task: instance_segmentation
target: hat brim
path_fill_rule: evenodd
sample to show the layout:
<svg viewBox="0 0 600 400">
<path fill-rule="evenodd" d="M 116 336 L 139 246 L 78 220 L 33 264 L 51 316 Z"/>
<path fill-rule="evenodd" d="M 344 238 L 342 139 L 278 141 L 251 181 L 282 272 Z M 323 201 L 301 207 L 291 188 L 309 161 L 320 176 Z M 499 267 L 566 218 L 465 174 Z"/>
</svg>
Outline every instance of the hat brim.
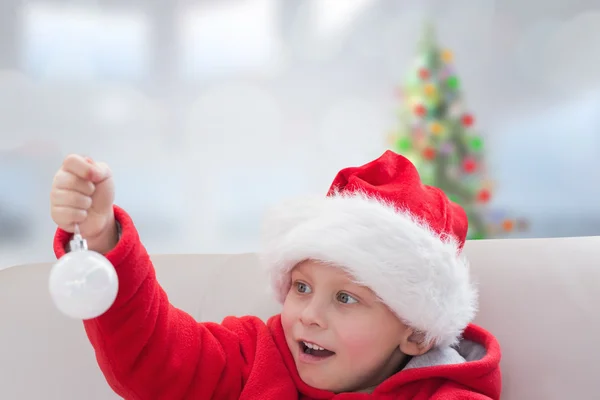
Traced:
<svg viewBox="0 0 600 400">
<path fill-rule="evenodd" d="M 428 342 L 441 346 L 455 344 L 465 328 L 474 318 L 477 307 L 477 292 L 470 278 L 469 265 L 458 244 L 448 236 L 442 237 L 406 210 L 401 210 L 381 200 L 359 192 L 348 194 L 334 194 L 330 196 L 298 199 L 283 203 L 268 213 L 263 229 L 262 264 L 270 275 L 272 287 L 279 302 L 284 302 L 291 285 L 290 273 L 298 263 L 311 259 L 331 264 L 343 269 L 352 276 L 357 283 L 369 288 L 405 323 L 424 334 Z"/>
</svg>

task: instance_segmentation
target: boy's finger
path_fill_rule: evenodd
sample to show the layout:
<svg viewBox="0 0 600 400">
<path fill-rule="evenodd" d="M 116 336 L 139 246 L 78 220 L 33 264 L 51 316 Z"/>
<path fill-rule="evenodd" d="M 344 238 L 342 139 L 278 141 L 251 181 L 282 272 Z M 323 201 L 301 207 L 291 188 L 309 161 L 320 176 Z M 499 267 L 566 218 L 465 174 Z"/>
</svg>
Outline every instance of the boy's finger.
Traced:
<svg viewBox="0 0 600 400">
<path fill-rule="evenodd" d="M 109 171 L 105 164 L 100 164 L 96 163 L 88 157 L 83 157 L 79 155 L 73 154 L 68 156 L 67 156 L 63 164 L 63 169 L 73 174 L 82 179 L 91 181 L 95 183 L 105 180 L 109 176 Z"/>
<path fill-rule="evenodd" d="M 56 189 L 51 192 L 52 204 L 55 206 L 69 207 L 86 210 L 90 208 L 92 204 L 92 197 L 84 195 L 79 192 L 75 191 Z"/>
<path fill-rule="evenodd" d="M 81 223 L 85 221 L 87 217 L 87 211 L 85 210 L 70 207 L 58 206 L 53 206 L 51 212 L 54 221 L 57 225 L 66 227 L 71 225 L 75 223 Z"/>
<path fill-rule="evenodd" d="M 86 180 L 90 180 L 94 173 L 93 171 L 94 165 L 81 156 L 76 154 L 71 154 L 64 159 L 63 166 L 64 170 L 71 173 L 80 178 Z"/>
<path fill-rule="evenodd" d="M 111 171 L 107 164 L 102 162 L 95 163 L 95 164 L 97 172 L 93 180 L 94 183 L 100 183 L 107 179 L 108 179 L 112 176 L 112 172 Z"/>
<path fill-rule="evenodd" d="M 89 196 L 93 195 L 95 189 L 95 185 L 91 181 L 80 178 L 74 174 L 66 171 L 62 169 L 55 175 L 54 182 L 54 186 L 56 189 L 71 190 L 76 191 L 84 195 Z"/>
</svg>

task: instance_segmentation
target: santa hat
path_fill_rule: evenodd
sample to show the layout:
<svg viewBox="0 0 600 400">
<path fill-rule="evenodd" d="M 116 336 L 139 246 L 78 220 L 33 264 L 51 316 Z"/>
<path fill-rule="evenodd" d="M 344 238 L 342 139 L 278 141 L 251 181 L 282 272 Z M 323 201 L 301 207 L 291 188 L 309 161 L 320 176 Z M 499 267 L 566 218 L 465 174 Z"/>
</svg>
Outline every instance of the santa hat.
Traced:
<svg viewBox="0 0 600 400">
<path fill-rule="evenodd" d="M 283 303 L 291 285 L 290 272 L 299 263 L 307 259 L 317 260 L 342 268 L 354 278 L 356 282 L 369 288 L 406 324 L 424 335 L 427 342 L 439 346 L 454 345 L 474 316 L 477 305 L 477 293 L 470 279 L 468 263 L 461 253 L 465 241 L 468 225 L 467 216 L 460 206 L 450 201 L 440 189 L 423 184 L 416 169 L 407 158 L 387 150 L 381 157 L 362 166 L 343 169 L 337 174 L 326 196 L 293 200 L 277 207 L 266 218 L 264 229 L 262 260 L 271 276 L 271 283 L 279 302 Z"/>
</svg>

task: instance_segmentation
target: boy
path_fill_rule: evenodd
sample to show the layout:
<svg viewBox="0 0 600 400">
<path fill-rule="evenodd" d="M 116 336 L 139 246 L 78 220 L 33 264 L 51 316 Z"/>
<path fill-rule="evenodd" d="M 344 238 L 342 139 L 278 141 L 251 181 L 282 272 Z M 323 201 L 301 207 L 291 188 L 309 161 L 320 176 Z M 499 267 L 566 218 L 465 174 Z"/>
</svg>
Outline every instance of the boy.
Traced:
<svg viewBox="0 0 600 400">
<path fill-rule="evenodd" d="M 477 294 L 470 281 L 467 263 L 460 254 L 466 237 L 467 219 L 464 211 L 437 189 L 423 185 L 414 166 L 405 158 L 390 151 L 364 166 L 342 169 L 335 178 L 326 197 L 293 201 L 276 209 L 266 221 L 262 257 L 278 299 L 283 304 L 282 313 L 269 319 L 266 324 L 255 317 L 226 317 L 221 324 L 196 322 L 190 315 L 172 306 L 156 279 L 153 266 L 126 211 L 114 205 L 114 184 L 108 167 L 77 156 L 68 156 L 55 177 L 51 198 L 52 217 L 58 226 L 55 242 L 55 254 L 62 257 L 76 222 L 91 249 L 104 253 L 118 271 L 120 288 L 115 304 L 102 316 L 83 322 L 100 367 L 113 391 L 126 399 L 340 399 L 499 399 L 501 390 L 500 349 L 493 335 L 470 323 L 476 311 Z"/>
</svg>

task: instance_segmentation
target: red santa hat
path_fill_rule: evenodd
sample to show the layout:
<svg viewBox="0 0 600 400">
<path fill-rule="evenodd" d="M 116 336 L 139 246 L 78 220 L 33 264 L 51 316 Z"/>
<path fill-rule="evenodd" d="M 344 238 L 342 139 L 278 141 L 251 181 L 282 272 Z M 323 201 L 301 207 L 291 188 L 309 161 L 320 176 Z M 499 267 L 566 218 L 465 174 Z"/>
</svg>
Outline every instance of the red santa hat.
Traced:
<svg viewBox="0 0 600 400">
<path fill-rule="evenodd" d="M 416 169 L 407 158 L 387 150 L 381 157 L 360 167 L 345 168 L 337 174 L 326 196 L 293 200 L 277 207 L 266 218 L 264 230 L 264 245 L 262 260 L 270 275 L 277 299 L 283 303 L 291 285 L 290 273 L 298 263 L 309 259 L 322 261 L 343 269 L 353 277 L 356 282 L 369 288 L 407 325 L 424 334 L 427 342 L 440 346 L 454 345 L 465 328 L 473 320 L 477 305 L 477 292 L 471 282 L 467 260 L 461 255 L 468 227 L 467 215 L 460 206 L 450 201 L 440 189 L 423 184 Z"/>
</svg>

